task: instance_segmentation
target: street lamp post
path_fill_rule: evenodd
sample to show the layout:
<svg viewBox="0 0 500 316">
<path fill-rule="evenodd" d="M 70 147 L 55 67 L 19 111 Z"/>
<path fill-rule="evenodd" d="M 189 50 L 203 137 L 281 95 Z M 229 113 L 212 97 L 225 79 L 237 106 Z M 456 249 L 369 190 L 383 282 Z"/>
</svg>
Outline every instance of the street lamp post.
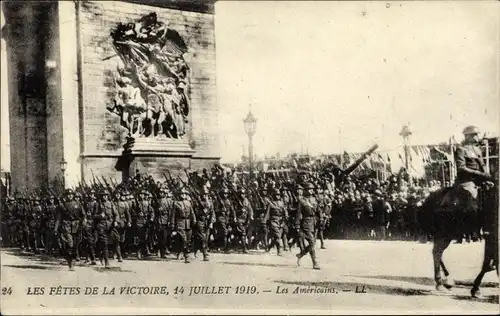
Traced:
<svg viewBox="0 0 500 316">
<path fill-rule="evenodd" d="M 256 124 L 257 120 L 250 111 L 249 111 L 246 117 L 243 121 L 244 123 L 244 127 L 245 131 L 248 136 L 249 140 L 249 145 L 248 149 L 249 153 L 249 178 L 250 182 L 252 180 L 253 172 L 253 144 L 252 139 L 256 131 Z"/>
<path fill-rule="evenodd" d="M 409 138 L 412 134 L 411 129 L 410 131 L 409 125 L 404 125 L 399 135 L 403 137 L 404 148 L 405 162 L 405 168 L 407 173 L 409 177 L 409 181 L 410 187 L 412 184 L 412 180 L 410 175 L 409 166 Z"/>
<path fill-rule="evenodd" d="M 62 184 L 64 190 L 66 188 L 65 183 L 65 172 L 67 168 L 67 162 L 66 162 L 63 157 L 62 160 L 60 162 L 60 166 L 62 174 Z"/>
</svg>

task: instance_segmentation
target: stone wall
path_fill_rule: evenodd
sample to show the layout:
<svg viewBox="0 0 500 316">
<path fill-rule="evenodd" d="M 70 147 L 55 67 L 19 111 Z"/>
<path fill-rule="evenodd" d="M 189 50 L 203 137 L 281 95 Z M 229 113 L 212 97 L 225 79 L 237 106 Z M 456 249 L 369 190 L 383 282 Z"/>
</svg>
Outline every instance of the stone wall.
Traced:
<svg viewBox="0 0 500 316">
<path fill-rule="evenodd" d="M 192 122 L 192 132 L 188 136 L 189 143 L 193 145 L 196 151 L 194 159 L 199 158 L 206 162 L 208 158 L 219 158 L 218 120 L 216 99 L 214 15 L 210 14 L 177 10 L 117 1 L 92 1 L 81 3 L 80 22 L 82 52 L 83 116 L 83 145 L 82 160 L 85 179 L 89 176 L 86 170 L 95 169 L 105 171 L 99 167 L 102 163 L 97 159 L 88 159 L 89 156 L 108 156 L 101 159 L 111 159 L 120 155 L 125 142 L 126 130 L 120 126 L 119 117 L 107 111 L 106 106 L 111 104 L 115 89 L 112 74 L 116 69 L 119 60 L 112 47 L 110 32 L 119 22 L 125 23 L 134 22 L 143 16 L 153 12 L 157 14 L 159 21 L 168 23 L 168 27 L 178 31 L 185 41 L 189 49 L 185 57 L 191 69 L 191 83 L 189 94 L 191 105 L 190 121 Z M 151 159 L 147 164 L 149 168 L 156 169 Z M 186 159 L 182 158 L 180 164 L 186 167 Z M 159 166 L 169 164 L 158 161 Z M 112 168 L 111 173 L 118 173 Z"/>
<path fill-rule="evenodd" d="M 44 51 L 46 44 L 43 38 L 47 36 L 47 26 L 44 22 L 46 17 L 41 9 L 46 4 L 35 4 L 31 6 L 25 6 L 20 3 L 8 3 L 3 7 L 3 11 L 10 25 L 5 35 L 7 47 L 7 60 L 9 101 L 9 109 L 11 169 L 12 183 L 14 188 L 20 190 L 31 190 L 47 183 L 47 143 L 45 85 L 45 78 L 44 65 L 45 55 Z M 27 19 L 34 22 L 26 23 Z"/>
<path fill-rule="evenodd" d="M 53 184 L 54 179 L 62 177 L 60 162 L 64 160 L 68 163 L 65 178 L 66 185 L 74 185 L 83 178 L 88 181 L 93 175 L 109 177 L 119 181 L 122 175 L 115 167 L 122 153 L 126 132 L 120 125 L 118 117 L 108 112 L 106 108 L 115 92 L 111 74 L 116 68 L 118 58 L 112 48 L 110 32 L 119 22 L 125 23 L 132 22 L 152 12 L 156 13 L 160 21 L 168 23 L 169 27 L 179 32 L 189 48 L 185 58 L 191 69 L 191 85 L 189 90 L 191 131 L 187 140 L 195 150 L 194 157 L 172 156 L 136 157 L 134 164 L 144 173 L 151 173 L 158 177 L 168 169 L 180 174 L 184 168 L 202 168 L 219 160 L 218 111 L 216 99 L 214 14 L 178 9 L 193 0 L 174 0 L 176 9 L 166 8 L 170 2 L 158 2 L 156 7 L 123 1 L 80 1 L 78 6 L 72 1 L 46 2 L 4 2 L 2 7 L 8 25 L 7 32 L 3 33 L 7 43 L 10 139 L 11 151 L 11 173 L 14 189 L 33 189 Z"/>
</svg>

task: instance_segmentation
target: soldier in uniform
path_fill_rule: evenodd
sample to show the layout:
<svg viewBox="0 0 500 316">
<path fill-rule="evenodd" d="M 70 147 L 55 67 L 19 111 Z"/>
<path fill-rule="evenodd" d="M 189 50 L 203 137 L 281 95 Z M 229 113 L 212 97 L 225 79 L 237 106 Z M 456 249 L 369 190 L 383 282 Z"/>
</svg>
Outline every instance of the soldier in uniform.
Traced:
<svg viewBox="0 0 500 316">
<path fill-rule="evenodd" d="M 373 203 L 374 220 L 376 229 L 375 232 L 378 240 L 385 240 L 386 236 L 386 225 L 388 220 L 388 216 L 390 208 L 390 205 L 385 201 L 381 191 L 377 189 L 375 192 L 375 200 Z"/>
<path fill-rule="evenodd" d="M 287 187 L 282 187 L 281 192 L 281 194 L 282 200 L 286 210 L 286 215 L 283 219 L 283 227 L 282 238 L 284 252 L 289 250 L 289 242 L 288 238 L 289 234 L 289 221 L 290 211 L 292 204 L 292 200 L 289 194 Z"/>
<path fill-rule="evenodd" d="M 54 254 L 54 249 L 60 250 L 57 236 L 54 233 L 57 212 L 57 206 L 58 204 L 53 195 L 49 194 L 46 198 L 46 202 L 44 203 L 43 210 L 44 236 L 45 252 L 48 256 Z"/>
<path fill-rule="evenodd" d="M 128 203 L 126 201 L 126 197 L 125 192 L 122 192 L 119 188 L 115 192 L 117 202 L 116 204 L 117 208 L 116 209 L 118 214 L 117 223 L 113 230 L 112 234 L 115 236 L 115 254 L 116 252 L 118 262 L 123 262 L 122 251 L 122 246 L 125 241 L 127 228 L 131 226 L 131 220 Z"/>
<path fill-rule="evenodd" d="M 105 268 L 109 268 L 109 264 L 108 241 L 111 235 L 111 240 L 115 243 L 117 238 L 111 234 L 114 227 L 115 229 L 117 225 L 118 216 L 117 212 L 113 203 L 110 199 L 108 193 L 104 191 L 99 191 L 99 197 L 97 207 L 97 211 L 94 215 L 96 235 L 97 235 L 96 246 L 97 254 L 99 257 L 102 264 L 103 258 L 105 267 Z"/>
<path fill-rule="evenodd" d="M 305 248 L 304 247 L 302 241 L 303 241 L 303 237 L 301 235 L 301 231 L 297 229 L 295 223 L 297 215 L 298 205 L 300 200 L 303 196 L 303 188 L 299 183 L 296 188 L 296 198 L 294 199 L 292 208 L 293 212 L 294 213 L 290 214 L 289 213 L 290 219 L 289 221 L 291 226 L 290 230 L 293 231 L 293 237 L 291 242 L 290 243 L 290 249 L 296 243 L 301 251 Z"/>
<path fill-rule="evenodd" d="M 137 248 L 137 256 L 139 259 L 144 255 L 149 256 L 150 254 L 149 250 L 147 247 L 147 235 L 148 221 L 154 221 L 154 213 L 150 201 L 148 197 L 148 192 L 144 190 L 140 192 L 138 200 L 134 205 L 133 211 L 131 215 L 132 222 L 132 226 L 134 233 L 134 243 Z"/>
<path fill-rule="evenodd" d="M 299 204 L 295 224 L 296 222 L 296 229 L 300 231 L 303 237 L 308 244 L 300 253 L 296 255 L 297 257 L 297 264 L 300 265 L 300 259 L 308 253 L 310 254 L 313 264 L 313 269 L 319 270 L 320 268 L 316 259 L 315 246 L 315 223 L 318 205 L 316 200 L 313 195 L 314 193 L 314 186 L 310 182 L 306 186 L 306 190 L 304 193 L 304 197 L 299 199 Z"/>
<path fill-rule="evenodd" d="M 29 207 L 29 200 L 23 196 L 19 200 L 19 202 L 16 211 L 20 229 L 18 230 L 22 233 L 21 245 L 21 249 L 28 250 L 30 249 L 30 243 L 29 222 L 30 218 Z"/>
<path fill-rule="evenodd" d="M 282 242 L 283 228 L 285 224 L 284 219 L 288 217 L 287 211 L 285 205 L 282 200 L 279 190 L 274 189 L 273 193 L 273 197 L 272 201 L 269 201 L 266 212 L 265 219 L 269 224 L 271 236 L 271 244 L 269 245 L 269 249 L 273 247 L 276 243 L 277 253 L 281 257 L 281 249 L 283 246 Z"/>
<path fill-rule="evenodd" d="M 267 209 L 267 188 L 262 188 L 261 192 L 258 196 L 260 202 L 260 206 L 258 210 L 257 209 L 258 214 L 256 217 L 256 236 L 253 242 L 254 244 L 254 248 L 259 249 L 259 244 L 263 244 L 262 245 L 267 252 L 268 248 L 268 228 L 267 223 L 265 217 Z"/>
<path fill-rule="evenodd" d="M 158 233 L 160 257 L 165 258 L 170 253 L 168 248 L 169 246 L 169 239 L 170 231 L 169 231 L 171 212 L 173 205 L 173 201 L 169 192 L 165 187 L 160 190 L 158 202 L 157 212 L 156 216 L 158 229 L 157 228 Z"/>
<path fill-rule="evenodd" d="M 42 216 L 43 212 L 39 197 L 35 196 L 31 201 L 30 211 L 29 218 L 29 241 L 31 245 L 31 249 L 33 253 L 38 254 L 39 252 L 39 248 L 41 245 L 41 224 Z"/>
<path fill-rule="evenodd" d="M 457 172 L 457 176 L 453 186 L 444 196 L 441 202 L 441 206 L 445 209 L 452 209 L 458 221 L 456 229 L 457 236 L 461 239 L 464 232 L 464 225 L 466 220 L 471 217 L 477 216 L 478 205 L 477 201 L 478 193 L 478 189 L 482 183 L 486 183 L 490 187 L 493 183 L 493 179 L 489 173 L 485 171 L 485 167 L 482 158 L 482 152 L 479 146 L 479 137 L 478 139 L 479 129 L 475 126 L 467 126 L 463 131 L 465 139 L 461 145 L 456 148 L 455 157 Z"/>
<path fill-rule="evenodd" d="M 126 198 L 125 197 L 125 202 L 128 209 L 128 211 L 130 215 L 130 221 L 127 226 L 125 237 L 125 241 L 122 248 L 122 254 L 125 258 L 130 253 L 131 249 L 131 247 L 134 243 L 134 231 L 132 227 L 133 221 L 132 214 L 134 213 L 135 205 L 135 200 L 134 196 L 130 190 L 126 189 L 124 194 Z"/>
<path fill-rule="evenodd" d="M 318 209 L 316 221 L 317 223 L 315 237 L 319 237 L 321 245 L 321 249 L 327 249 L 324 245 L 324 231 L 326 227 L 326 210 L 328 202 L 326 197 L 323 192 L 322 188 L 318 187 L 316 192 L 317 192 Z"/>
<path fill-rule="evenodd" d="M 54 234 L 59 234 L 61 241 L 63 254 L 65 257 L 70 271 L 74 270 L 72 263 L 75 255 L 75 239 L 81 222 L 86 221 L 86 215 L 81 204 L 76 201 L 75 199 L 73 190 L 67 188 L 62 202 L 57 206 L 56 213 L 56 219 L 54 227 Z"/>
<path fill-rule="evenodd" d="M 21 203 L 21 197 L 16 195 L 16 197 L 13 203 L 12 208 L 11 216 L 12 220 L 12 230 L 13 246 L 23 247 L 23 241 L 22 218 L 23 214 L 20 212 L 22 212 Z"/>
<path fill-rule="evenodd" d="M 173 207 L 171 225 L 171 229 L 175 232 L 178 237 L 180 244 L 179 250 L 183 251 L 185 263 L 189 263 L 189 246 L 191 241 L 192 231 L 192 226 L 196 224 L 196 217 L 191 202 L 187 199 L 188 195 L 188 191 L 184 188 L 179 189 L 179 195 L 178 200 L 174 202 Z"/>
<path fill-rule="evenodd" d="M 250 222 L 253 221 L 253 210 L 249 201 L 246 196 L 246 193 L 244 189 L 240 189 L 237 203 L 233 209 L 233 213 L 232 215 L 236 230 L 235 228 L 236 233 L 241 239 L 242 244 L 244 253 L 248 253 L 247 240 L 247 229 Z"/>
<path fill-rule="evenodd" d="M 90 265 L 95 265 L 95 240 L 94 217 L 98 210 L 98 203 L 95 194 L 95 190 L 90 190 L 88 194 L 88 200 L 84 203 L 84 208 L 87 220 L 83 223 L 82 228 L 82 249 L 84 249 L 84 257 L 86 258 L 86 262 L 90 261 Z"/>
<path fill-rule="evenodd" d="M 82 238 L 82 234 L 83 224 L 82 222 L 79 226 L 78 231 L 75 237 L 74 244 L 75 242 L 75 261 L 79 263 L 81 255 Z M 76 191 L 75 194 L 75 201 L 78 202 L 84 209 L 84 200 L 82 195 L 80 191 Z"/>
<path fill-rule="evenodd" d="M 2 234 L 2 247 L 9 247 L 13 246 L 13 241 L 12 236 L 13 238 L 12 222 L 15 204 L 15 201 L 13 197 L 8 196 L 5 200 L 2 210 L 2 214 L 1 218 L 2 224 L 1 230 Z"/>
<path fill-rule="evenodd" d="M 210 234 L 210 230 L 215 222 L 215 216 L 214 205 L 210 197 L 209 192 L 207 187 L 203 187 L 203 198 L 202 196 L 201 204 L 197 206 L 195 214 L 196 218 L 195 232 L 194 239 L 195 243 L 202 247 L 201 248 L 203 255 L 203 261 L 209 261 L 208 254 L 208 239 Z"/>
<path fill-rule="evenodd" d="M 224 189 L 220 207 L 216 212 L 216 221 L 215 225 L 217 243 L 219 248 L 223 245 L 223 250 L 227 252 L 228 250 L 228 229 L 227 225 L 229 220 L 229 216 L 232 211 L 232 204 L 229 198 L 229 189 Z"/>
</svg>

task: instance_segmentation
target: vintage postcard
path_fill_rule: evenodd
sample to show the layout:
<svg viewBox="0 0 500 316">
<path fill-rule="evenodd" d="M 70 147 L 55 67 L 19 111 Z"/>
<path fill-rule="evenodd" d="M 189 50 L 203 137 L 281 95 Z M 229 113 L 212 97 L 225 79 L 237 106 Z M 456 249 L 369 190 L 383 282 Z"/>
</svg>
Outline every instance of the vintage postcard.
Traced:
<svg viewBox="0 0 500 316">
<path fill-rule="evenodd" d="M 76 1 L 10 1 L 1 2 L 1 112 L 0 311 L 3 315 L 300 314 L 499 314 L 498 235 L 500 104 L 500 1 L 226 1 L 170 0 Z"/>
</svg>

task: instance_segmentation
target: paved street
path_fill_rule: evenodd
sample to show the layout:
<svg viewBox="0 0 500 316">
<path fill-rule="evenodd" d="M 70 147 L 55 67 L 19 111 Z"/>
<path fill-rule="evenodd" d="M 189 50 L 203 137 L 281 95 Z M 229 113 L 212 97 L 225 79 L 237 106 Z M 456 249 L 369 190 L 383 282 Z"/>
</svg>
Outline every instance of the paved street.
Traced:
<svg viewBox="0 0 500 316">
<path fill-rule="evenodd" d="M 305 257 L 297 268 L 294 253 L 286 253 L 283 257 L 257 252 L 246 254 L 213 254 L 210 262 L 202 262 L 199 257 L 188 264 L 173 259 L 167 262 L 153 259 L 147 261 L 127 260 L 121 264 L 112 260 L 113 270 L 104 270 L 101 266 L 78 266 L 75 272 L 71 272 L 57 262 L 38 256 L 27 255 L 8 249 L 2 251 L 2 288 L 12 288 L 12 295 L 2 295 L 2 315 L 20 309 L 29 313 L 54 311 L 67 314 L 70 307 L 75 313 L 110 312 L 128 314 L 145 313 L 186 313 L 190 309 L 220 309 L 225 309 L 229 313 L 263 312 L 263 309 L 286 312 L 333 313 L 387 313 L 424 312 L 473 314 L 478 313 L 498 313 L 498 279 L 495 273 L 488 273 L 483 282 L 484 301 L 469 299 L 470 286 L 481 265 L 483 244 L 477 243 L 451 246 L 443 258 L 457 283 L 450 296 L 437 296 L 433 291 L 431 245 L 403 242 L 327 241 L 327 250 L 318 250 L 322 271 L 313 271 L 310 258 Z M 86 287 L 97 287 L 97 295 L 85 295 Z M 44 287 L 42 295 L 27 295 L 28 290 L 32 293 L 42 291 L 33 287 Z M 58 289 L 63 295 L 56 295 L 58 285 L 79 289 Z M 148 289 L 139 289 L 134 287 L 147 285 Z M 103 291 L 109 294 L 114 286 L 114 294 L 103 295 Z M 297 289 L 310 293 L 294 293 Z M 255 294 L 235 294 L 238 292 L 250 292 Z M 320 291 L 332 293 L 311 293 L 311 291 Z M 197 287 L 191 292 L 191 286 Z"/>
</svg>

